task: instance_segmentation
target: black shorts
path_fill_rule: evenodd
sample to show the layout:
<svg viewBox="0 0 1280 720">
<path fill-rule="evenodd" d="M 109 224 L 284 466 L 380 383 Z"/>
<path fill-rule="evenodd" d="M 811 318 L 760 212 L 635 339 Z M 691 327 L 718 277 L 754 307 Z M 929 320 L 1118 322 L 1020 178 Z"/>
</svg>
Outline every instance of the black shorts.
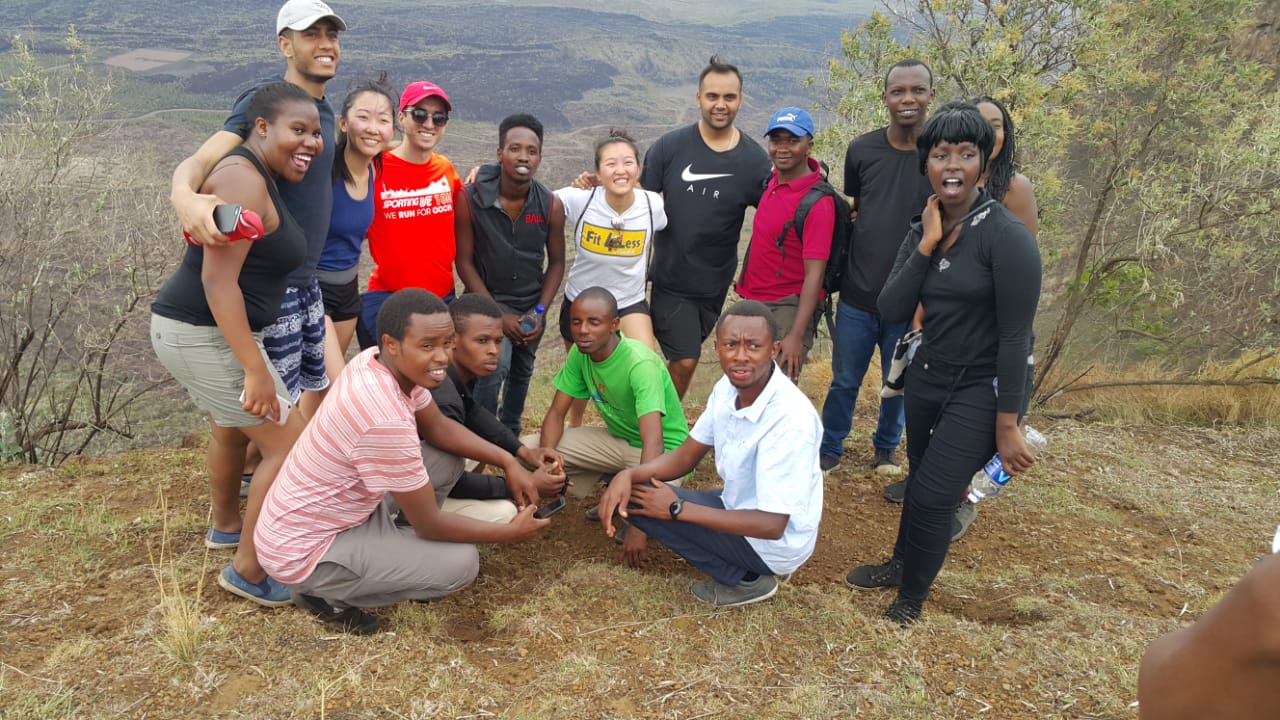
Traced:
<svg viewBox="0 0 1280 720">
<path fill-rule="evenodd" d="M 350 282 L 341 284 L 331 284 L 319 281 L 324 307 L 324 313 L 335 322 L 347 321 L 359 318 L 363 307 L 359 286 L 358 278 L 353 278 Z"/>
<path fill-rule="evenodd" d="M 571 302 L 567 297 L 562 297 L 562 301 L 559 316 L 559 327 L 562 338 L 569 343 L 573 343 L 570 314 Z M 649 304 L 643 300 L 639 302 L 619 309 L 618 314 L 619 318 L 638 313 L 650 314 Z"/>
<path fill-rule="evenodd" d="M 713 330 L 721 312 L 727 292 L 715 298 L 689 298 L 675 295 L 654 286 L 651 293 L 652 317 L 654 332 L 664 355 L 668 361 L 700 358 L 702 345 Z"/>
</svg>

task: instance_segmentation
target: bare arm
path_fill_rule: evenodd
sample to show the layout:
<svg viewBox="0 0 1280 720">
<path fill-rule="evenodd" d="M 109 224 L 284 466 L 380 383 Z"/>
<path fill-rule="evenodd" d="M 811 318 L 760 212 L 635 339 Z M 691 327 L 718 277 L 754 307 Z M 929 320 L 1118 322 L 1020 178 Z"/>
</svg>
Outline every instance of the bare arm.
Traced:
<svg viewBox="0 0 1280 720">
<path fill-rule="evenodd" d="M 460 194 L 460 198 L 455 198 L 455 232 L 456 252 L 455 263 L 457 271 L 466 291 L 492 297 L 483 281 L 475 264 L 474 255 L 474 227 L 471 220 L 470 194 L 464 189 Z M 462 214 L 460 210 L 463 205 L 467 206 L 466 213 L 468 217 L 465 232 L 458 221 Z"/>
<path fill-rule="evenodd" d="M 678 522 L 686 522 L 733 535 L 774 540 L 782 537 L 789 519 L 788 515 L 753 509 L 729 510 L 686 502 L 678 518 Z M 658 519 L 670 519 L 670 505 L 679 497 L 670 486 L 657 481 L 652 481 L 646 485 L 639 484 L 632 486 L 629 506 L 620 510 L 624 517 L 630 514 Z M 602 508 L 601 517 L 605 516 Z"/>
<path fill-rule="evenodd" d="M 183 228 L 193 239 L 203 245 L 218 245 L 227 243 L 227 238 L 217 230 L 212 217 L 213 207 L 226 201 L 213 193 L 199 194 L 212 170 L 225 155 L 243 143 L 239 135 L 225 130 L 220 130 L 206 140 L 196 152 L 182 161 L 175 169 L 171 181 L 170 201 Z"/>
<path fill-rule="evenodd" d="M 611 519 L 614 511 L 619 509 L 625 517 L 625 508 L 632 491 L 633 485 L 646 484 L 655 479 L 662 481 L 672 480 L 684 476 L 693 470 L 710 449 L 710 446 L 704 445 L 688 436 L 681 445 L 674 449 L 644 462 L 635 468 L 624 470 L 616 474 L 603 495 L 600 503 L 601 519 L 607 533 L 613 535 Z"/>
<path fill-rule="evenodd" d="M 413 491 L 392 493 L 418 537 L 431 540 L 466 543 L 515 543 L 530 539 L 540 530 L 549 524 L 550 520 L 535 519 L 533 515 L 537 505 L 525 506 L 510 523 L 504 525 L 480 521 L 457 514 L 441 511 L 437 505 L 432 488 L 429 484 Z"/>
<path fill-rule="evenodd" d="M 550 307 L 563 281 L 566 264 L 565 237 L 564 231 L 565 211 L 562 202 L 553 195 L 552 199 L 547 246 L 547 266 L 539 302 L 546 308 Z"/>
<path fill-rule="evenodd" d="M 564 432 L 565 418 L 573 401 L 572 397 L 565 393 L 557 390 L 550 407 L 547 412 L 542 425 L 539 445 L 544 448 L 556 448 Z"/>
<path fill-rule="evenodd" d="M 468 194 L 461 185 L 453 196 L 455 243 L 455 268 L 466 289 L 471 292 L 474 284 L 483 287 L 473 262 L 474 246 L 474 232 L 472 222 L 472 211 Z M 470 282 L 463 274 L 461 259 L 464 248 L 470 265 L 468 270 L 472 275 Z M 487 290 L 484 294 L 488 295 Z"/>
<path fill-rule="evenodd" d="M 641 463 L 647 462 L 656 459 L 664 453 L 665 447 L 661 413 L 651 412 L 638 417 L 639 429 L 642 444 Z"/>
<path fill-rule="evenodd" d="M 782 339 L 778 360 L 779 365 L 794 383 L 798 381 L 804 360 L 804 350 L 803 341 L 805 332 L 815 313 L 821 290 L 823 276 L 826 266 L 826 259 L 804 259 L 804 278 L 793 325 Z"/>
<path fill-rule="evenodd" d="M 1031 183 L 1025 175 L 1015 174 L 1011 179 L 1009 187 L 1004 198 L 1004 206 L 1019 219 L 1035 237 L 1038 231 L 1038 210 L 1033 188 Z"/>
</svg>

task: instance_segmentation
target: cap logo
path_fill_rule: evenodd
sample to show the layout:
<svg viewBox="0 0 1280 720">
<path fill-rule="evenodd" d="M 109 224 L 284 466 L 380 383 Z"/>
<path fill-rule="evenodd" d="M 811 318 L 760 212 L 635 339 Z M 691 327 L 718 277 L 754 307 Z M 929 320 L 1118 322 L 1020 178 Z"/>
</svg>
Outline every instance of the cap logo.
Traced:
<svg viewBox="0 0 1280 720">
<path fill-rule="evenodd" d="M 789 114 L 778 116 L 776 121 L 794 122 L 798 117 L 793 113 L 787 113 Z"/>
</svg>

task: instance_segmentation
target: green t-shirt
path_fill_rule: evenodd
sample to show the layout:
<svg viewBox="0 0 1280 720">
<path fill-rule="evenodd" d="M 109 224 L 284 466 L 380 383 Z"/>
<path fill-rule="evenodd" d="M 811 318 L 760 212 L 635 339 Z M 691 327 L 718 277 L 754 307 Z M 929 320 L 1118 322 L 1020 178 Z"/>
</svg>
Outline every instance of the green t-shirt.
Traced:
<svg viewBox="0 0 1280 720">
<path fill-rule="evenodd" d="M 639 429 L 639 416 L 658 411 L 662 416 L 664 450 L 670 451 L 682 444 L 688 434 L 688 425 L 680 401 L 665 365 L 654 351 L 638 341 L 623 337 L 614 351 L 604 362 L 596 363 L 574 346 L 570 348 L 565 364 L 552 381 L 556 389 L 574 398 L 592 400 L 611 434 L 625 440 L 634 447 L 642 447 Z"/>
</svg>

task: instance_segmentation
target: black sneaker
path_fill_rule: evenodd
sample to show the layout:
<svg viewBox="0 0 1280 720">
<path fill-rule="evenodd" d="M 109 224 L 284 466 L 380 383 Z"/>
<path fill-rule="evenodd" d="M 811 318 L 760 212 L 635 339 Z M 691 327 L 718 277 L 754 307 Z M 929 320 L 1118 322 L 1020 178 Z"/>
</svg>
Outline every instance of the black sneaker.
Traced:
<svg viewBox="0 0 1280 720">
<path fill-rule="evenodd" d="M 900 586 L 903 578 L 903 564 L 901 560 L 892 558 L 884 563 L 877 565 L 864 565 L 856 567 L 847 574 L 846 582 L 849 586 L 861 589 L 874 589 Z"/>
<path fill-rule="evenodd" d="M 886 486 L 883 492 L 883 496 L 887 501 L 900 504 L 904 502 L 907 485 L 907 480 L 905 479 L 890 484 Z"/>
<path fill-rule="evenodd" d="M 896 475 L 901 473 L 901 468 L 900 464 L 896 458 L 896 450 L 893 448 L 876 448 L 873 466 L 877 474 L 888 475 Z"/>
<path fill-rule="evenodd" d="M 957 509 L 952 518 L 951 527 L 951 543 L 957 542 L 964 536 L 972 525 L 976 518 L 976 505 L 966 499 L 960 505 Z"/>
<path fill-rule="evenodd" d="M 829 472 L 838 466 L 841 460 L 841 456 L 831 455 L 820 455 L 820 468 L 822 472 Z"/>
<path fill-rule="evenodd" d="M 886 610 L 883 614 L 884 618 L 905 628 L 916 622 L 920 617 L 922 610 L 922 605 L 918 602 L 904 599 L 899 596 Z"/>
<path fill-rule="evenodd" d="M 307 610 L 317 617 L 327 626 L 355 635 L 371 635 L 380 631 L 380 620 L 356 607 L 336 608 L 323 599 L 315 596 L 294 593 L 294 604 Z"/>
</svg>

